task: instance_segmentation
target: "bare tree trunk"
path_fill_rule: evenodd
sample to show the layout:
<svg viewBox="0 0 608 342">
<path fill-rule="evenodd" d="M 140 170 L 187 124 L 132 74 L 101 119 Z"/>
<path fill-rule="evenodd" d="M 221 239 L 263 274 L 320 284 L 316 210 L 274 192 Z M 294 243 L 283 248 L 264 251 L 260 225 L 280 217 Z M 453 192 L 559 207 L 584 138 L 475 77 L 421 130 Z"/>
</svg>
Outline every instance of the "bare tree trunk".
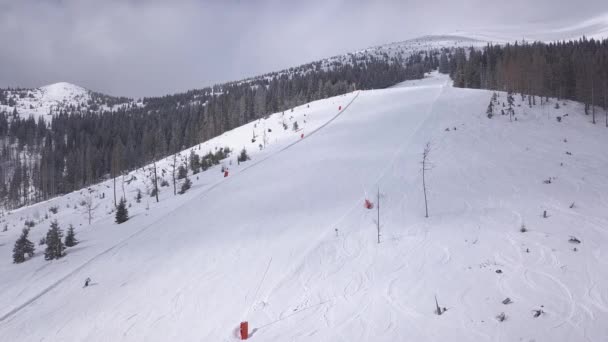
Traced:
<svg viewBox="0 0 608 342">
<path fill-rule="evenodd" d="M 176 167 L 176 154 L 177 156 L 176 152 L 174 155 L 172 169 L 172 176 L 173 180 L 174 194 L 175 196 L 177 194 L 176 189 L 176 179 L 175 175 Z"/>
<path fill-rule="evenodd" d="M 608 127 L 608 103 L 606 103 L 606 99 L 608 92 L 608 85 L 604 85 L 604 110 L 606 113 L 606 127 Z"/>
<path fill-rule="evenodd" d="M 159 202 L 158 193 L 158 185 L 157 172 L 156 161 L 154 158 L 153 168 L 154 166 L 154 183 L 155 195 L 157 203 Z"/>
<path fill-rule="evenodd" d="M 93 217 L 93 213 L 95 209 L 99 206 L 99 204 L 95 205 L 93 201 L 93 197 L 89 194 L 89 195 L 86 199 L 86 204 L 85 209 L 86 207 L 86 212 L 88 220 L 88 224 L 90 225 Z"/>
<path fill-rule="evenodd" d="M 430 147 L 430 142 L 427 142 L 423 152 L 422 169 L 422 178 L 424 195 L 425 207 L 425 217 L 428 218 L 428 210 L 427 193 L 425 176 L 425 172 L 429 169 L 428 166 L 428 158 L 430 151 L 431 145 Z"/>
<path fill-rule="evenodd" d="M 123 195 L 123 197 L 126 201 L 126 195 L 124 185 L 125 181 L 124 180 L 124 172 L 121 176 L 121 183 Z"/>
<path fill-rule="evenodd" d="M 113 183 L 113 187 L 114 199 L 114 203 L 115 207 L 117 206 L 116 193 L 116 177 L 114 174 Z"/>
<path fill-rule="evenodd" d="M 592 87 L 591 98 L 592 106 L 592 123 L 595 124 L 596 124 L 595 108 L 594 95 L 594 83 L 592 78 Z"/>
</svg>

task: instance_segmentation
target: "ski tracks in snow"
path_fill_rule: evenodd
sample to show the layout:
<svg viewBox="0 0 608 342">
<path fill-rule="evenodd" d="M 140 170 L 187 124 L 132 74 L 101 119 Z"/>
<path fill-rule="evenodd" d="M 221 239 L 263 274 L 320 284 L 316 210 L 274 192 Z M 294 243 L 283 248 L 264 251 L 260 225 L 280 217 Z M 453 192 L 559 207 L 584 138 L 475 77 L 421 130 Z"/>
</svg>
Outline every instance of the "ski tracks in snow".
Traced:
<svg viewBox="0 0 608 342">
<path fill-rule="evenodd" d="M 76 267 L 29 299 L 11 309 L 7 312 L 0 316 L 0 324 L 8 319 L 12 317 L 20 311 L 26 308 L 67 280 L 70 279 L 88 266 L 104 256 L 119 249 L 128 244 L 128 242 L 137 236 L 142 234 L 152 227 L 156 226 L 158 222 L 168 215 L 191 203 L 185 202 L 171 210 L 145 226 L 137 230 L 130 235 L 99 253 L 95 255 L 85 262 Z M 242 169 L 229 178 L 222 179 L 202 190 L 192 201 L 199 199 L 223 184 L 249 169 L 265 161 L 274 156 L 287 150 L 318 132 L 342 115 L 352 104 L 360 94 L 359 90 L 352 99 L 334 116 L 301 139 L 294 141 L 276 152 L 269 155 L 265 158 L 261 159 Z"/>
</svg>

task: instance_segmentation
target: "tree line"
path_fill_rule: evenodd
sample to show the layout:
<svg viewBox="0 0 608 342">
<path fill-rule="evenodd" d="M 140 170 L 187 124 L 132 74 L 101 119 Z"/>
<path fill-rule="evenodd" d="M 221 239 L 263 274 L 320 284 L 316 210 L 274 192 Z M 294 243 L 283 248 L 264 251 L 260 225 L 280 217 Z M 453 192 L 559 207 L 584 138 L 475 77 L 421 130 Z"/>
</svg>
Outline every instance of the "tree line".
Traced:
<svg viewBox="0 0 608 342">
<path fill-rule="evenodd" d="M 5 208 L 14 208 L 33 203 L 76 190 L 109 177 L 114 177 L 186 148 L 220 135 L 227 131 L 275 112 L 280 112 L 311 101 L 344 94 L 357 89 L 385 88 L 405 80 L 423 78 L 425 72 L 435 69 L 438 64 L 437 52 L 418 52 L 405 59 L 399 57 L 371 58 L 357 58 L 333 63 L 331 68 L 322 68 L 315 63 L 303 68 L 304 72 L 278 72 L 239 82 L 233 82 L 179 94 L 143 99 L 143 106 L 125 106 L 115 111 L 96 112 L 92 111 L 62 111 L 53 115 L 49 124 L 41 118 L 37 121 L 32 117 L 22 118 L 17 111 L 0 113 L 0 197 Z"/>
<path fill-rule="evenodd" d="M 548 97 L 578 101 L 584 103 L 586 114 L 592 114 L 592 121 L 596 123 L 596 107 L 608 108 L 608 40 L 598 40 L 582 38 L 578 40 L 549 43 L 536 42 L 532 43 L 527 42 L 502 45 L 488 45 L 483 50 L 469 49 L 470 50 L 458 49 L 449 57 L 449 62 L 441 63 L 444 67 L 442 71 L 450 74 L 456 87 L 492 89 L 529 95 L 529 102 L 536 101 L 537 95 L 541 104 Z M 608 115 L 605 123 L 608 127 Z"/>
</svg>

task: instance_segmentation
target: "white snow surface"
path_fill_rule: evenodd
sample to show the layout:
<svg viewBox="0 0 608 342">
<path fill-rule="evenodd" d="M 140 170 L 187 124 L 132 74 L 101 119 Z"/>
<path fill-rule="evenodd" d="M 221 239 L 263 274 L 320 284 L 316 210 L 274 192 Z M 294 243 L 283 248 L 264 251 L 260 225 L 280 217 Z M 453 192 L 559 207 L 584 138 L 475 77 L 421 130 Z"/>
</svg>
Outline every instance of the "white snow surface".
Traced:
<svg viewBox="0 0 608 342">
<path fill-rule="evenodd" d="M 163 187 L 159 204 L 146 193 L 140 204 L 133 199 L 137 190 L 150 191 L 149 167 L 129 174 L 124 185 L 131 219 L 120 226 L 113 222 L 111 181 L 10 213 L 2 219 L 9 231 L 0 233 L 0 341 L 235 341 L 235 330 L 240 321 L 248 321 L 252 341 L 608 341 L 608 172 L 608 128 L 592 123 L 578 102 L 550 100 L 548 105 L 528 107 L 517 95 L 516 122 L 500 114 L 489 120 L 485 113 L 492 91 L 452 88 L 447 77 L 434 74 L 423 80 L 406 82 L 390 89 L 357 92 L 311 103 L 240 127 L 193 148 L 200 155 L 226 145 L 236 150 L 224 163 L 231 172 L 225 179 L 218 166 L 191 177 L 195 186 L 186 194 L 174 196 L 171 187 Z M 38 241 L 54 218 L 64 229 L 74 223 L 81 244 L 67 249 L 65 258 L 45 262 Z M 11 264 L 11 250 L 25 219 L 37 221 L 30 238 L 37 244 L 36 256 L 22 264 Z M 426 174 L 429 187 L 429 218 L 425 218 L 420 167 L 421 153 L 426 142 L 430 140 L 432 169 Z M 79 203 L 90 191 L 99 205 L 90 227 Z M 377 244 L 376 211 L 363 208 L 364 198 L 374 201 L 378 187 L 381 195 L 380 212 L 381 242 Z M 244 146 L 252 159 L 237 166 L 235 157 Z M 158 162 L 168 181 L 172 158 Z M 435 299 L 448 311 L 435 315 Z M 259 150 L 264 130 L 267 134 L 267 147 Z M 295 119 L 303 129 L 297 132 L 290 130 Z M 86 277 L 92 278 L 92 286 L 82 288 Z M 501 323 L 495 317 L 503 311 L 507 319 Z M 51 206 L 59 206 L 57 215 L 47 212 Z M 569 243 L 571 235 L 581 240 L 580 244 Z M 506 102 L 506 95 L 499 92 L 499 102 Z M 508 296 L 513 302 L 507 305 L 500 303 Z M 544 313 L 533 318 L 533 309 Z M 290 128 L 283 131 L 283 119 Z"/>
</svg>

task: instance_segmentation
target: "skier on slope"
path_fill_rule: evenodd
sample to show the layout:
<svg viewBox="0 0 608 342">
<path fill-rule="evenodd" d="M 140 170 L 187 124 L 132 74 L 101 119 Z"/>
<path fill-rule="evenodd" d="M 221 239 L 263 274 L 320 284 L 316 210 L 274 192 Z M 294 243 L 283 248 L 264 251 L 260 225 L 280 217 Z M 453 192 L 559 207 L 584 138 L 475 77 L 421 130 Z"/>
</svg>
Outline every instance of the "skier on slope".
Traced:
<svg viewBox="0 0 608 342">
<path fill-rule="evenodd" d="M 87 277 L 85 281 L 84 287 L 88 287 L 91 281 L 90 277 Z"/>
</svg>

